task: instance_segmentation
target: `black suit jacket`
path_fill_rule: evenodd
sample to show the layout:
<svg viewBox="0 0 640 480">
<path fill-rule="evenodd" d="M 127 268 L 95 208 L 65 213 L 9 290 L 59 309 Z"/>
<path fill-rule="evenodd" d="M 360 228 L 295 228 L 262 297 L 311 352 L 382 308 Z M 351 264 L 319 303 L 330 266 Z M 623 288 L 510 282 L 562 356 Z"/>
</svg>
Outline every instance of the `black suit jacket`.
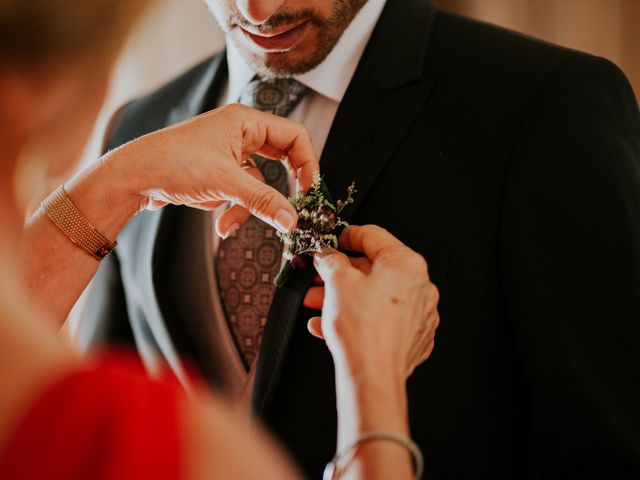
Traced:
<svg viewBox="0 0 640 480">
<path fill-rule="evenodd" d="M 425 452 L 428 479 L 640 478 L 640 117 L 636 101 L 624 74 L 610 62 L 441 11 L 426 0 L 389 0 L 340 106 L 320 162 L 330 188 L 338 198 L 354 180 L 359 191 L 346 215 L 353 224 L 380 224 L 427 258 L 432 279 L 441 291 L 441 322 L 433 355 L 408 381 L 412 435 Z M 92 288 L 89 320 L 108 326 L 112 338 L 125 336 L 129 324 L 156 349 L 170 336 L 182 354 L 190 357 L 213 385 L 224 385 L 224 374 L 216 370 L 216 352 L 208 293 L 193 286 L 207 283 L 209 253 L 201 238 L 210 228 L 208 213 L 170 206 L 159 212 L 142 212 L 124 229 L 116 254 L 106 259 Z M 306 332 L 308 313 L 299 305 L 314 272 L 300 271 L 275 297 L 264 336 L 252 405 L 255 413 L 271 428 L 310 477 L 317 478 L 335 448 L 336 420 L 333 365 L 325 345 Z M 201 64 L 157 92 L 127 105 L 109 141 L 111 147 L 214 106 L 227 72 L 223 53 Z"/>
</svg>

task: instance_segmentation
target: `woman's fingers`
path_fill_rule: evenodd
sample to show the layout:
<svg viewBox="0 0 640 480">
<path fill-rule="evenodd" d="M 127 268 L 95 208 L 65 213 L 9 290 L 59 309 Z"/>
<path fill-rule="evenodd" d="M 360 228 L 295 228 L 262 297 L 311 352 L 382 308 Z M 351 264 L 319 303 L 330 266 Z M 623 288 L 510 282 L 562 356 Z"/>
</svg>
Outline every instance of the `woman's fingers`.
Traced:
<svg viewBox="0 0 640 480">
<path fill-rule="evenodd" d="M 411 352 L 412 364 L 414 368 L 425 361 L 429 356 L 433 350 L 435 335 L 440 322 L 439 313 L 437 309 L 437 304 L 438 296 L 436 287 L 431 285 L 426 287 L 423 294 L 424 302 L 424 311 L 422 318 L 418 318 L 420 324 L 415 335 L 415 341 Z"/>
<path fill-rule="evenodd" d="M 303 300 L 303 306 L 311 309 L 318 310 L 322 310 L 323 303 L 324 301 L 325 291 L 324 287 L 314 286 L 309 288 Z"/>
<path fill-rule="evenodd" d="M 146 205 L 145 209 L 152 211 L 158 210 L 162 208 L 167 205 L 168 205 L 169 202 L 168 202 L 153 198 L 149 198 Z"/>
<path fill-rule="evenodd" d="M 221 238 L 226 238 L 236 230 L 250 218 L 251 214 L 246 208 L 241 205 L 233 204 L 216 219 L 215 226 L 216 232 Z M 252 176 L 262 183 L 265 181 L 263 176 L 257 166 L 251 166 L 247 167 L 243 167 L 244 172 Z M 248 165 L 255 165 L 255 161 L 254 163 L 247 154 L 245 159 Z"/>
<path fill-rule="evenodd" d="M 357 270 L 353 268 L 349 259 L 345 254 L 334 249 L 327 249 L 321 253 L 315 254 L 313 258 L 314 265 L 319 275 L 324 282 L 328 282 L 336 278 L 337 275 L 343 274 L 346 272 L 356 272 Z"/>
<path fill-rule="evenodd" d="M 226 238 L 233 233 L 245 222 L 251 217 L 251 213 L 247 209 L 240 205 L 232 205 L 215 220 L 215 228 L 217 235 L 222 238 Z"/>
<path fill-rule="evenodd" d="M 372 264 L 366 257 L 348 257 L 349 260 L 352 266 L 359 270 L 363 273 L 366 274 L 370 273 Z M 312 283 L 313 286 L 324 286 L 324 282 L 320 276 L 316 275 L 313 280 Z"/>
<path fill-rule="evenodd" d="M 369 260 L 374 261 L 377 256 L 385 250 L 392 248 L 403 247 L 403 243 L 383 228 L 375 225 L 357 226 L 352 225 L 345 229 L 339 238 L 339 242 L 341 249 L 354 252 L 363 253 Z"/>
<path fill-rule="evenodd" d="M 370 260 L 366 257 L 348 257 L 351 263 L 356 269 L 360 270 L 363 274 L 367 275 L 371 272 L 372 264 Z"/>
<path fill-rule="evenodd" d="M 148 178 L 149 185 L 142 185 L 138 190 L 151 198 L 146 208 L 155 209 L 167 204 L 188 205 L 203 209 L 215 208 L 216 201 L 229 201 L 242 207 L 282 232 L 291 232 L 297 221 L 297 213 L 286 197 L 257 178 L 258 168 L 242 169 L 251 154 L 256 153 L 283 162 L 298 180 L 302 189 L 309 189 L 318 170 L 318 163 L 309 134 L 302 125 L 293 121 L 236 104 L 220 108 L 142 138 L 140 142 L 151 151 L 157 153 L 159 168 L 154 168 L 155 178 Z M 231 226 L 242 223 L 247 217 L 241 209 L 234 209 L 222 219 L 228 224 L 219 226 L 221 233 L 227 233 Z M 161 142 L 153 142 L 152 138 L 163 138 Z"/>
<path fill-rule="evenodd" d="M 322 310 L 325 293 L 324 282 L 320 276 L 317 274 L 312 283 L 312 287 L 309 288 L 303 300 L 303 305 L 307 308 L 318 310 Z M 371 263 L 364 257 L 347 257 L 350 264 L 355 268 L 367 275 L 371 270 Z"/>
<path fill-rule="evenodd" d="M 284 233 L 289 232 L 295 227 L 297 220 L 297 214 L 294 208 L 287 199 L 283 195 L 273 188 L 263 183 L 243 170 L 238 166 L 234 172 L 235 178 L 230 187 L 232 198 L 230 200 L 244 207 L 254 215 L 273 226 L 275 228 Z"/>
<path fill-rule="evenodd" d="M 324 339 L 324 336 L 322 330 L 322 324 L 321 317 L 317 316 L 311 318 L 308 322 L 307 327 L 310 333 L 317 338 Z"/>
<path fill-rule="evenodd" d="M 224 201 L 209 201 L 205 202 L 201 202 L 190 204 L 187 206 L 194 208 L 206 211 L 210 211 L 215 209 L 219 207 L 221 205 L 225 203 Z"/>
<path fill-rule="evenodd" d="M 292 173 L 299 181 L 301 188 L 305 191 L 309 189 L 313 182 L 314 175 L 319 172 L 319 166 L 309 133 L 300 123 L 245 107 L 239 111 L 243 125 L 243 152 L 258 153 L 266 157 L 282 160 L 286 159 L 292 169 Z"/>
</svg>

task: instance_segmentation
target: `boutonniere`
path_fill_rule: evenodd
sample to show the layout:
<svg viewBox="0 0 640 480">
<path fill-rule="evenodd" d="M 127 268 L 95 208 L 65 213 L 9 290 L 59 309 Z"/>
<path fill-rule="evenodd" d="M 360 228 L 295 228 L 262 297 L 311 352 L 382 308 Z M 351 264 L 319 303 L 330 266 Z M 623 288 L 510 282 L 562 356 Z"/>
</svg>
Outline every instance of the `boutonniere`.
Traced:
<svg viewBox="0 0 640 480">
<path fill-rule="evenodd" d="M 295 229 L 290 234 L 277 233 L 283 244 L 283 256 L 286 260 L 274 281 L 275 285 L 279 287 L 283 285 L 291 275 L 294 269 L 303 268 L 308 265 L 311 253 L 319 252 L 326 247 L 337 248 L 338 242 L 337 235 L 342 228 L 347 227 L 348 223 L 340 219 L 339 215 L 343 209 L 354 201 L 353 196 L 357 191 L 353 182 L 347 189 L 347 198 L 334 203 L 331 195 L 324 181 L 319 174 L 315 177 L 312 186 L 307 193 L 299 192 L 289 200 L 298 213 L 299 218 Z"/>
</svg>

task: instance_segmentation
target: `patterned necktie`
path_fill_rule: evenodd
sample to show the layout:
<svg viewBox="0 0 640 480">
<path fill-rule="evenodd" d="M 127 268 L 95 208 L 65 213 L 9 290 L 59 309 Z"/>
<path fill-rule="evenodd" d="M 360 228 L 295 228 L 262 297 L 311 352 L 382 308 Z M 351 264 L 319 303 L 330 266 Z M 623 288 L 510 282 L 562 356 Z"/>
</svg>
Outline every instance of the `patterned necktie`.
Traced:
<svg viewBox="0 0 640 480">
<path fill-rule="evenodd" d="M 220 242 L 215 260 L 215 268 L 221 300 L 235 341 L 248 370 L 257 356 L 275 289 L 273 281 L 280 267 L 282 247 L 274 229 L 253 216 L 228 238 Z M 286 117 L 308 91 L 307 87 L 292 79 L 253 80 L 243 92 L 239 102 L 262 111 Z M 257 155 L 253 157 L 267 183 L 286 196 L 289 192 L 287 171 L 281 162 L 266 159 Z"/>
</svg>

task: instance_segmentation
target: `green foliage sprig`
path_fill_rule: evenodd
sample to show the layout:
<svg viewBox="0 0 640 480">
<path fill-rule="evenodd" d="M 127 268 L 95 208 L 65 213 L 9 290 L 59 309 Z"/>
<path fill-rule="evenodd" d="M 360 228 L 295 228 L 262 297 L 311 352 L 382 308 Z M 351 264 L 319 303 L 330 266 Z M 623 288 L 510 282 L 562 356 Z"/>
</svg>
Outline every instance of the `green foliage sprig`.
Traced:
<svg viewBox="0 0 640 480">
<path fill-rule="evenodd" d="M 340 219 L 339 215 L 343 209 L 354 201 L 353 196 L 357 191 L 353 182 L 347 189 L 347 198 L 334 203 L 327 187 L 319 173 L 315 178 L 312 186 L 307 193 L 300 192 L 294 197 L 290 198 L 291 203 L 298 213 L 299 218 L 295 229 L 289 234 L 277 233 L 283 244 L 283 255 L 286 261 L 274 282 L 278 286 L 283 285 L 295 268 L 302 268 L 307 265 L 309 256 L 313 253 L 319 252 L 326 247 L 338 248 L 338 240 L 336 231 L 341 228 L 347 227 L 348 223 Z"/>
</svg>

